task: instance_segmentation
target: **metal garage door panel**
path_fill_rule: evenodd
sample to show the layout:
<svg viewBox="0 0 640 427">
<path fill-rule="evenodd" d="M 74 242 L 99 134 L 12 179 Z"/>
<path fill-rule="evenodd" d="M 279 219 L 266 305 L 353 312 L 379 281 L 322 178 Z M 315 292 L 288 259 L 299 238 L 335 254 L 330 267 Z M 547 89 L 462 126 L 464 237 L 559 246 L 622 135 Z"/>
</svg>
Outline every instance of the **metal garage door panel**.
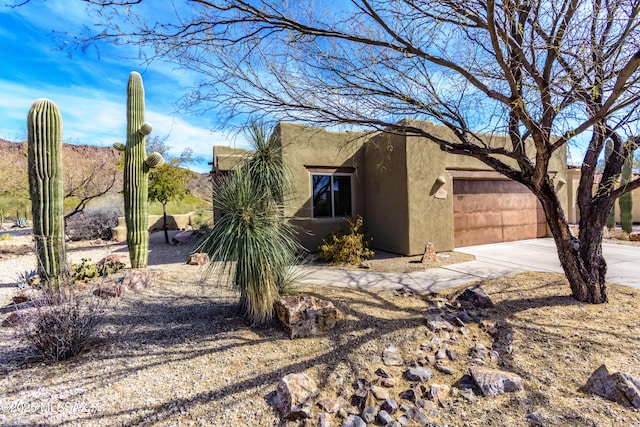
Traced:
<svg viewBox="0 0 640 427">
<path fill-rule="evenodd" d="M 541 206 L 533 194 L 523 185 L 514 181 L 484 180 L 454 180 L 454 220 L 455 246 L 460 247 L 483 244 L 534 238 L 546 236 L 546 222 Z"/>
</svg>

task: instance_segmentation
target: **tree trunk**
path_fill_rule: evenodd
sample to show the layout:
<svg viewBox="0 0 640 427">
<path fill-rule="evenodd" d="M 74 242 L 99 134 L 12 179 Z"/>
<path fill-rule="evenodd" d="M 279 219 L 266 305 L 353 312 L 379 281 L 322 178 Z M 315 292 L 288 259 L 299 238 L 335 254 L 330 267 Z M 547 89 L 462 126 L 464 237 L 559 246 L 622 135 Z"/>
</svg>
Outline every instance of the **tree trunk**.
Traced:
<svg viewBox="0 0 640 427">
<path fill-rule="evenodd" d="M 600 214 L 599 210 L 592 210 L 581 215 L 579 238 L 574 237 L 571 233 L 563 211 L 551 184 L 544 186 L 539 197 L 543 206 L 551 232 L 556 244 L 559 259 L 575 299 L 582 302 L 598 304 L 607 302 L 605 279 L 607 268 L 602 252 L 602 246 L 603 228 L 605 224 L 606 214 Z"/>
<path fill-rule="evenodd" d="M 168 244 L 169 244 L 168 228 L 167 222 L 166 203 L 164 203 L 162 204 L 163 208 L 163 227 L 165 239 L 165 243 Z"/>
</svg>

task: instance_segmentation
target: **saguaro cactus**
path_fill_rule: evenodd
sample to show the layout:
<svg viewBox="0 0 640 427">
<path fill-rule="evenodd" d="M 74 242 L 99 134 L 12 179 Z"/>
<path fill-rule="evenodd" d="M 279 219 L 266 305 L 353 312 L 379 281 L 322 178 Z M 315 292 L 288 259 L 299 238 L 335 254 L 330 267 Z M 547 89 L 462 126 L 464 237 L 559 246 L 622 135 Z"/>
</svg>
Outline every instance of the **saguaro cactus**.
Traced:
<svg viewBox="0 0 640 427">
<path fill-rule="evenodd" d="M 616 224 L 615 217 L 615 201 L 608 216 L 606 221 L 606 225 L 609 230 L 615 229 Z M 613 141 L 609 140 L 605 146 L 605 162 L 612 153 L 613 149 Z"/>
<path fill-rule="evenodd" d="M 145 141 L 145 137 L 152 131 L 152 126 L 144 121 L 144 90 L 140 73 L 132 72 L 129 78 L 127 89 L 127 138 L 126 145 L 119 143 L 114 144 L 115 149 L 124 150 L 125 155 L 124 164 L 124 193 L 125 217 L 127 228 L 127 242 L 132 268 L 142 268 L 147 266 L 148 252 L 148 178 L 149 168 L 161 166 L 164 161 L 159 153 L 153 153 L 148 162 Z"/>
<path fill-rule="evenodd" d="M 29 183 L 32 206 L 33 233 L 38 257 L 38 272 L 42 280 L 55 292 L 59 289 L 65 266 L 65 253 L 63 205 L 62 138 L 62 118 L 58 108 L 53 101 L 46 99 L 38 99 L 32 106 L 27 116 L 28 140 Z"/>
<path fill-rule="evenodd" d="M 632 216 L 633 200 L 632 192 L 628 192 L 619 197 L 619 201 L 621 225 L 622 229 L 629 234 L 633 231 L 633 218 Z M 633 177 L 632 175 L 634 155 L 634 150 L 630 150 L 622 169 L 621 180 L 621 187 L 632 181 Z"/>
</svg>

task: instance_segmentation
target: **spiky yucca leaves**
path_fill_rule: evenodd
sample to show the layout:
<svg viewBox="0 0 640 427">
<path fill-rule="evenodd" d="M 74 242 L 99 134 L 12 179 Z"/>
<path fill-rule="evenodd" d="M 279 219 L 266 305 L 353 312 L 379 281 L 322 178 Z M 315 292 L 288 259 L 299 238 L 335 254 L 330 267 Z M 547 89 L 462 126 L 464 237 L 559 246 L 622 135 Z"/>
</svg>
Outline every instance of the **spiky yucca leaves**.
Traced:
<svg viewBox="0 0 640 427">
<path fill-rule="evenodd" d="M 219 181 L 213 187 L 213 208 L 222 214 L 197 250 L 208 253 L 213 262 L 222 261 L 227 271 L 233 275 L 234 286 L 241 292 L 240 307 L 246 317 L 254 324 L 264 323 L 273 316 L 273 303 L 281 290 L 287 286 L 290 267 L 301 248 L 295 237 L 293 226 L 283 220 L 284 202 L 287 196 L 289 180 L 282 161 L 280 140 L 276 133 L 267 138 L 268 131 L 261 123 L 254 123 L 247 129 L 255 150 L 234 174 Z"/>
<path fill-rule="evenodd" d="M 247 137 L 251 144 L 253 150 L 251 154 L 246 160 L 242 168 L 246 169 L 254 185 L 259 191 L 263 191 L 269 193 L 267 199 L 269 203 L 274 202 L 281 205 L 285 202 L 285 197 L 292 190 L 289 178 L 282 159 L 282 151 L 280 138 L 278 134 L 272 132 L 263 124 L 259 122 L 252 122 L 247 129 Z"/>
<path fill-rule="evenodd" d="M 219 180 L 213 188 L 213 206 L 223 212 L 197 250 L 208 253 L 212 262 L 223 261 L 224 270 L 232 276 L 234 286 L 240 293 L 240 308 L 244 316 L 253 324 L 264 323 L 272 318 L 274 301 L 278 298 L 280 285 L 286 276 L 298 249 L 292 226 L 282 221 L 280 212 L 267 192 L 258 190 L 246 169 L 240 169 L 233 175 Z"/>
</svg>

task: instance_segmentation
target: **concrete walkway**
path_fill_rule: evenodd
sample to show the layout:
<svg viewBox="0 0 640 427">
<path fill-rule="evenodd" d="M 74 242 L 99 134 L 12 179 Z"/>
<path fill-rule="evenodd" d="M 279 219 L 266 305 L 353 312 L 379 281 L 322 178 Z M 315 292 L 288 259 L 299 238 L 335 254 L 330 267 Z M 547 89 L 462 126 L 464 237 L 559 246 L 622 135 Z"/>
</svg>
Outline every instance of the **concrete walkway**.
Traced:
<svg viewBox="0 0 640 427">
<path fill-rule="evenodd" d="M 348 270 L 307 267 L 302 268 L 302 277 L 297 281 L 312 284 L 356 287 L 366 289 L 392 289 L 405 288 L 422 292 L 440 290 L 477 280 L 530 271 L 553 272 L 562 273 L 554 242 L 551 238 L 512 242 L 466 247 L 457 251 L 475 255 L 476 260 L 418 272 L 406 273 L 382 273 L 363 270 Z M 607 281 L 616 284 L 640 288 L 640 247 L 612 244 L 603 244 L 603 251 L 608 264 Z"/>
</svg>

